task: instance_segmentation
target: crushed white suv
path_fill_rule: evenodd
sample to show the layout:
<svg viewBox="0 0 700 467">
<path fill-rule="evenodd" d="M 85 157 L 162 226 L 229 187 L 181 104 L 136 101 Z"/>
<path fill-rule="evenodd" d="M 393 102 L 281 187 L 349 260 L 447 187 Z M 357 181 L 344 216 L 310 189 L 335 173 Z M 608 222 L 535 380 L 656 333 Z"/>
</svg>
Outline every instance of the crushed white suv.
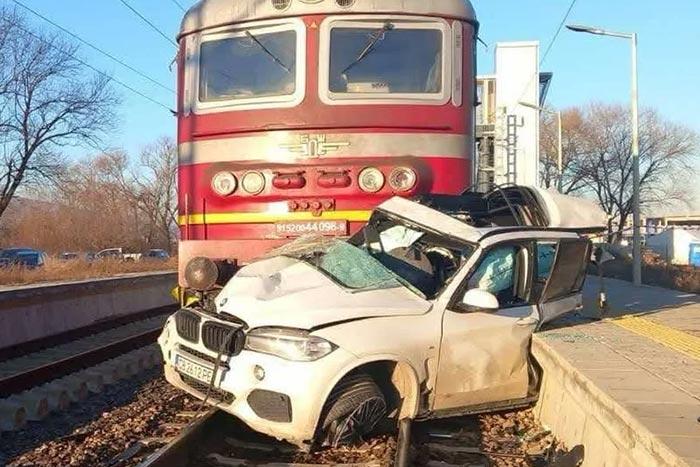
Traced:
<svg viewBox="0 0 700 467">
<path fill-rule="evenodd" d="M 484 195 L 426 196 L 413 200 L 393 198 L 376 209 L 366 227 L 348 240 L 303 237 L 240 269 L 207 306 L 205 302 L 182 309 L 169 319 L 159 340 L 166 361 L 165 376 L 171 384 L 245 421 L 252 429 L 303 447 L 354 443 L 377 429 L 406 418 L 430 419 L 530 405 L 538 396 L 539 368 L 529 352 L 532 334 L 542 324 L 581 306 L 581 293 L 592 244 L 582 233 L 603 228 L 606 216 L 593 204 L 535 188 L 511 187 Z"/>
</svg>

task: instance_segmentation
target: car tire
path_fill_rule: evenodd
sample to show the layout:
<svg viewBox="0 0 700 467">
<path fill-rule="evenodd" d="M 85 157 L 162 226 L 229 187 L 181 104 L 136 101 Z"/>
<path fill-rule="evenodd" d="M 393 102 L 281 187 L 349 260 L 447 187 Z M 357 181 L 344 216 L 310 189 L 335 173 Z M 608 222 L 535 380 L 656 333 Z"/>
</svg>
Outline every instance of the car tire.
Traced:
<svg viewBox="0 0 700 467">
<path fill-rule="evenodd" d="M 344 445 L 352 445 L 363 441 L 366 435 L 370 434 L 377 426 L 387 418 L 387 406 L 385 398 L 380 389 L 368 374 L 358 374 L 344 378 L 336 387 L 328 398 L 323 411 L 319 428 L 319 441 L 324 446 L 338 447 Z"/>
</svg>

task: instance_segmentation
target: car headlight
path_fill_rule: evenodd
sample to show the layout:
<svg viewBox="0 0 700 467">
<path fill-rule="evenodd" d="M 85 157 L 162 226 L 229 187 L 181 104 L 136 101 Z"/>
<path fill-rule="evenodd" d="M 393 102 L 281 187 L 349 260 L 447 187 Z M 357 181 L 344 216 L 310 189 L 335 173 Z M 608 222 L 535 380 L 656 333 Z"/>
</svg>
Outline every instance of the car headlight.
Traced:
<svg viewBox="0 0 700 467">
<path fill-rule="evenodd" d="M 364 192 L 375 193 L 379 191 L 384 187 L 385 181 L 384 175 L 378 168 L 369 167 L 362 170 L 359 175 L 359 186 Z"/>
<path fill-rule="evenodd" d="M 311 335 L 307 331 L 281 328 L 259 328 L 251 331 L 247 334 L 245 348 L 252 351 L 274 355 L 287 360 L 307 362 L 315 361 L 326 356 L 335 350 L 337 346 L 322 338 Z"/>
<path fill-rule="evenodd" d="M 230 196 L 236 191 L 238 183 L 236 178 L 234 174 L 230 172 L 218 172 L 212 179 L 211 185 L 213 190 L 220 196 Z"/>
<path fill-rule="evenodd" d="M 412 190 L 417 182 L 417 174 L 413 169 L 405 167 L 396 167 L 391 173 L 389 179 L 389 183 L 393 190 L 400 192 L 404 192 Z"/>
</svg>

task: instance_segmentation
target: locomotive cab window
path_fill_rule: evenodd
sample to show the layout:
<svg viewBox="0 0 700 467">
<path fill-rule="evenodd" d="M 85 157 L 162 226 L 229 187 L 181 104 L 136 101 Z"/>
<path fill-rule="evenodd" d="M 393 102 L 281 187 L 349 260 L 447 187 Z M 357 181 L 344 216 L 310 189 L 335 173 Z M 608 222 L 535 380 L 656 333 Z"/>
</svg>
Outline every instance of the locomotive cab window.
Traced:
<svg viewBox="0 0 700 467">
<path fill-rule="evenodd" d="M 198 109 L 233 106 L 246 106 L 250 107 L 295 105 L 303 99 L 304 85 L 304 39 L 303 25 L 290 24 L 255 25 L 244 26 L 236 30 L 203 36 L 199 47 L 196 84 Z"/>
<path fill-rule="evenodd" d="M 440 20 L 414 19 L 379 19 L 375 16 L 361 19 L 329 19 L 322 25 L 321 65 L 320 74 L 321 98 L 328 103 L 363 100 L 370 101 L 418 101 L 443 104 L 450 98 L 451 84 L 451 32 L 448 24 Z"/>
</svg>

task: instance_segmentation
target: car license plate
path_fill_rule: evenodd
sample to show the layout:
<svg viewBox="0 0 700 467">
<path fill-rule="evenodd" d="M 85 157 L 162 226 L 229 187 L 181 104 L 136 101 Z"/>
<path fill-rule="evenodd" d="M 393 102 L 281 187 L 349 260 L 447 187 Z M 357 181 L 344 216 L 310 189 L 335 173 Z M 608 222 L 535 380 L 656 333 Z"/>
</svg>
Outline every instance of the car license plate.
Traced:
<svg viewBox="0 0 700 467">
<path fill-rule="evenodd" d="M 176 355 L 175 366 L 178 371 L 199 381 L 206 383 L 210 383 L 213 375 L 213 369 L 196 363 L 185 358 L 180 355 Z"/>
<path fill-rule="evenodd" d="M 278 236 L 285 237 L 297 237 L 305 235 L 344 236 L 348 234 L 348 221 L 342 220 L 320 220 L 318 221 L 308 221 L 280 222 L 276 224 L 276 232 Z"/>
</svg>

